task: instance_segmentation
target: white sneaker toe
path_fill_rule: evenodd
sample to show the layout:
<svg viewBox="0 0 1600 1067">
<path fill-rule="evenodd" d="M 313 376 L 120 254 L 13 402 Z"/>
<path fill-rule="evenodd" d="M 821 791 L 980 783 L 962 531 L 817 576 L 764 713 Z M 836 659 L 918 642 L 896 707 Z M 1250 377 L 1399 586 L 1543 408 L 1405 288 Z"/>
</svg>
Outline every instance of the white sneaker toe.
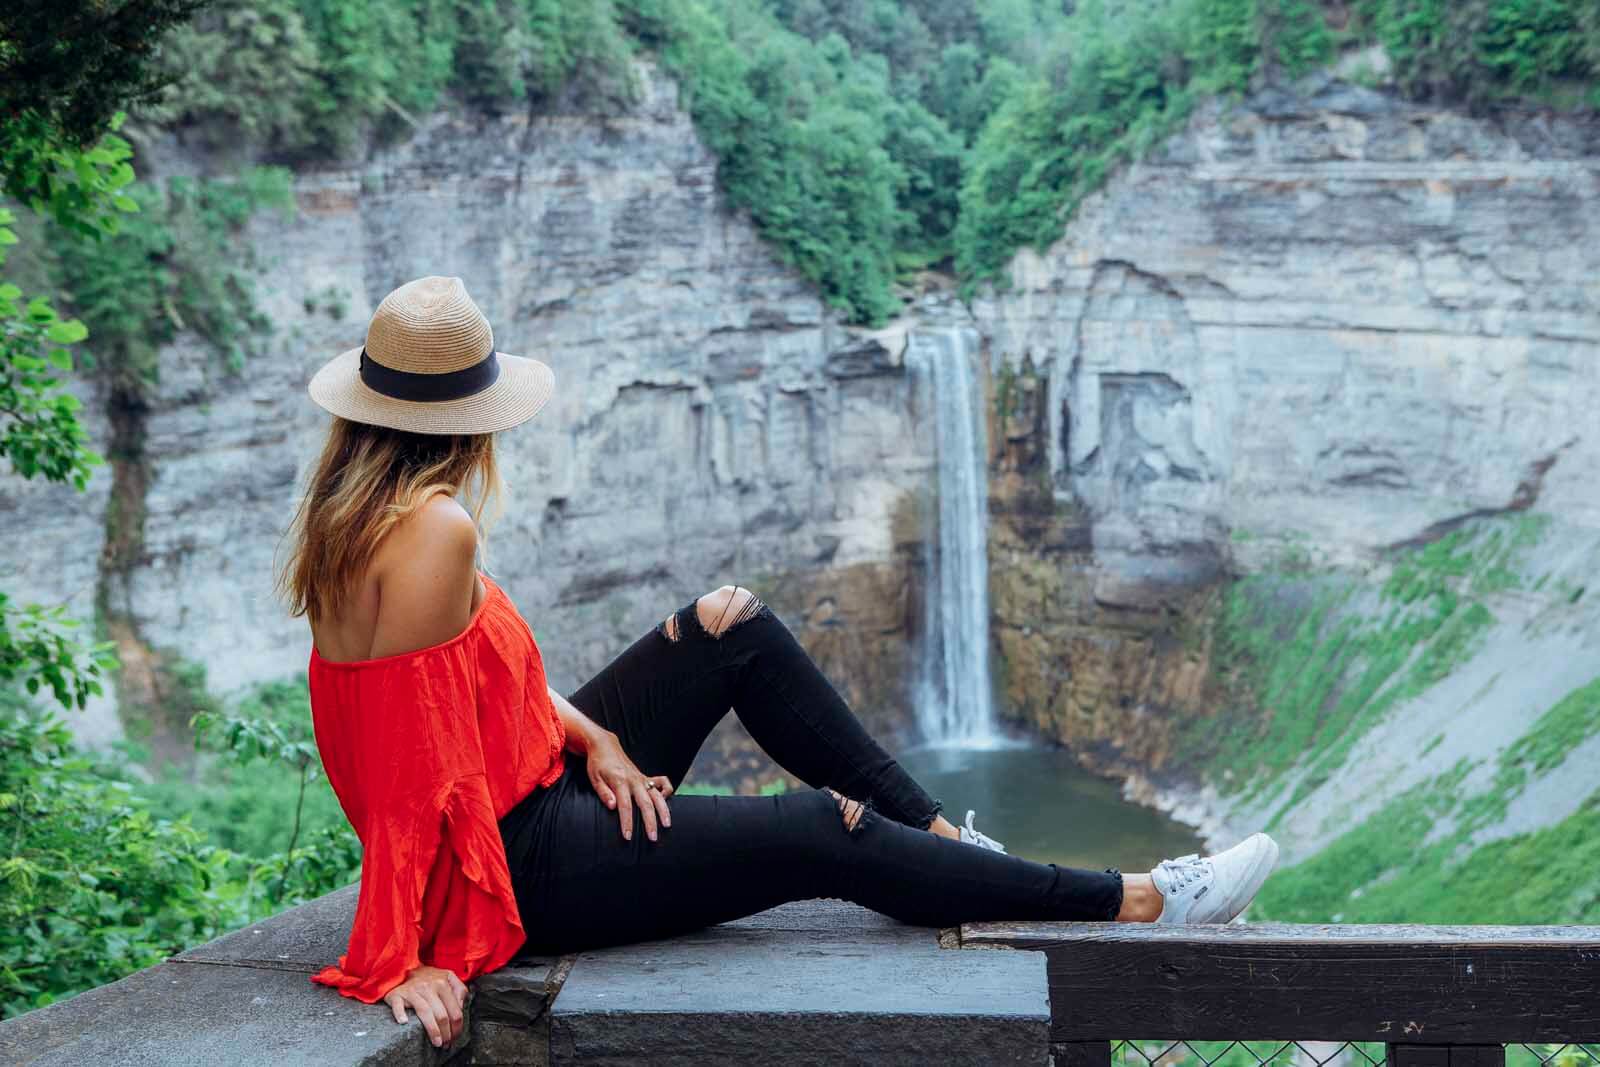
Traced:
<svg viewBox="0 0 1600 1067">
<path fill-rule="evenodd" d="M 1005 853 L 1006 849 L 999 841 L 975 829 L 974 824 L 975 810 L 967 810 L 965 824 L 958 827 L 959 838 L 962 842 L 974 844 L 990 850 Z"/>
<path fill-rule="evenodd" d="M 1228 923 L 1238 916 L 1256 895 L 1276 865 L 1279 853 L 1279 846 L 1268 834 L 1257 832 L 1232 848 L 1212 857 L 1217 876 L 1217 903 L 1213 906 L 1215 917 L 1197 921 Z"/>
<path fill-rule="evenodd" d="M 1241 913 L 1254 897 L 1276 864 L 1279 852 L 1276 842 L 1265 833 L 1255 833 L 1232 848 L 1205 858 L 1192 854 L 1172 860 L 1165 860 L 1149 873 L 1163 897 L 1163 909 L 1157 921 L 1165 923 L 1228 923 Z"/>
</svg>

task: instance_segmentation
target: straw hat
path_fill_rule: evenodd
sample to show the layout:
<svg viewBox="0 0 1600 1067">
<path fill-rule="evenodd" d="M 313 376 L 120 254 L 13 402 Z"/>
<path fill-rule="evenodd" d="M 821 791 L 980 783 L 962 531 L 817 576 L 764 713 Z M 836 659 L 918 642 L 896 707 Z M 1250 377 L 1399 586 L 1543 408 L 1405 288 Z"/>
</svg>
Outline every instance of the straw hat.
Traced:
<svg viewBox="0 0 1600 1067">
<path fill-rule="evenodd" d="M 550 398 L 555 380 L 550 366 L 536 359 L 495 352 L 491 327 L 458 277 L 429 276 L 404 284 L 384 297 L 369 323 L 365 346 L 341 353 L 316 371 L 307 387 L 312 400 L 327 411 L 350 420 L 428 434 L 487 433 L 510 428 L 534 416 Z"/>
</svg>

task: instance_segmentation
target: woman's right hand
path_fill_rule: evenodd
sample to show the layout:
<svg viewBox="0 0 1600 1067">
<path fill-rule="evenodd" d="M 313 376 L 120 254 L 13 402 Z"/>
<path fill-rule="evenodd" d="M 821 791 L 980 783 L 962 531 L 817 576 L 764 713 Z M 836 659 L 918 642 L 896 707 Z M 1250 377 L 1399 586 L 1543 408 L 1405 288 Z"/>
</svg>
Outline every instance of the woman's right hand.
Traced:
<svg viewBox="0 0 1600 1067">
<path fill-rule="evenodd" d="M 647 837 L 652 841 L 658 840 L 657 825 L 671 827 L 670 815 L 666 798 L 674 792 L 670 779 L 665 775 L 645 776 L 624 751 L 616 734 L 600 730 L 587 749 L 587 769 L 592 787 L 605 805 L 618 812 L 622 838 L 631 841 L 635 807 L 639 811 Z"/>
<path fill-rule="evenodd" d="M 392 989 L 384 998 L 391 1008 L 397 1023 L 407 1022 L 405 1007 L 410 1006 L 424 1025 L 434 1045 L 440 1047 L 450 1044 L 460 1034 L 464 1024 L 463 1006 L 466 999 L 466 986 L 452 970 L 424 965 L 413 970 L 404 982 Z"/>
</svg>

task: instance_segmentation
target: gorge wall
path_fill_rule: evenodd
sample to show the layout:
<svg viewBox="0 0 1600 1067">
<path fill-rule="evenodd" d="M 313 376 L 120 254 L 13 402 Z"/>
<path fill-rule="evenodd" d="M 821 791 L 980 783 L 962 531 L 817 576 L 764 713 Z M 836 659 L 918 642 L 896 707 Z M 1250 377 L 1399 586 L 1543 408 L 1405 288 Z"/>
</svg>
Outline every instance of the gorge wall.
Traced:
<svg viewBox="0 0 1600 1067">
<path fill-rule="evenodd" d="M 1533 580 L 1565 569 L 1566 578 L 1511 592 L 1487 605 L 1498 620 L 1484 647 L 1500 647 L 1415 719 L 1404 748 L 1366 750 L 1283 826 L 1292 847 L 1305 851 L 1408 781 L 1406 764 L 1440 728 L 1455 731 L 1430 759 L 1491 754 L 1591 674 L 1594 629 L 1570 599 L 1600 533 L 1592 481 L 1600 450 L 1592 416 L 1600 391 L 1600 122 L 1532 112 L 1472 118 L 1321 76 L 1296 88 L 1203 107 L 1179 134 L 1089 198 L 1053 247 L 1017 256 L 1004 289 L 973 304 L 996 376 L 993 586 L 1007 706 L 1104 767 L 1137 771 L 1143 796 L 1158 797 L 1188 720 L 1217 714 L 1234 695 L 1219 685 L 1212 623 L 1230 576 L 1327 568 L 1380 577 L 1403 546 L 1425 544 L 1471 520 L 1532 510 L 1553 520 Z M 1274 809 L 1270 796 L 1245 807 L 1184 794 L 1187 814 L 1239 832 Z M 1536 640 L 1524 624 L 1549 610 L 1563 621 Z M 1600 783 L 1592 769 L 1578 778 L 1578 798 Z"/>
<path fill-rule="evenodd" d="M 500 350 L 539 357 L 555 369 L 556 394 L 541 415 L 498 439 L 507 493 L 504 520 L 491 527 L 487 564 L 531 621 L 556 686 L 568 693 L 672 609 L 725 582 L 750 586 L 769 599 L 856 702 L 892 731 L 905 711 L 911 564 L 919 549 L 915 497 L 928 486 L 932 446 L 899 357 L 904 346 L 842 331 L 801 276 L 781 264 L 745 219 L 725 208 L 714 186 L 715 160 L 699 141 L 670 81 L 641 65 L 639 100 L 624 113 L 473 118 L 436 114 L 405 143 L 354 163 L 297 172 L 294 219 L 259 215 L 248 234 L 266 264 L 257 299 L 276 327 L 267 352 L 238 376 L 221 373 L 201 340 L 187 336 L 162 352 L 159 387 L 139 421 L 147 467 L 142 528 L 127 566 L 102 574 L 114 472 L 100 468 L 88 495 L 32 484 L 7 485 L 0 528 L 24 553 L 9 556 L 0 578 L 21 599 L 60 601 L 91 617 L 97 585 L 106 584 L 122 626 L 123 695 L 155 697 L 154 667 L 172 653 L 203 664 L 215 693 L 304 670 L 311 643 L 305 620 L 289 618 L 270 590 L 274 555 L 328 418 L 305 394 L 306 381 L 323 360 L 361 343 L 373 307 L 392 287 L 421 274 L 459 274 L 492 323 Z M 155 177 L 208 164 L 172 137 L 146 147 L 144 173 Z M 111 694 L 75 723 L 91 741 L 118 735 Z M 87 396 L 92 446 L 107 452 L 112 431 L 104 396 Z"/>
<path fill-rule="evenodd" d="M 1092 766 L 1134 776 L 1142 797 L 1176 803 L 1223 837 L 1262 810 L 1197 791 L 1179 750 L 1184 728 L 1230 700 L 1213 659 L 1218 602 L 1236 577 L 1312 564 L 1381 571 L 1393 546 L 1427 542 L 1467 519 L 1531 510 L 1552 517 L 1571 581 L 1581 577 L 1600 518 L 1587 486 L 1600 446 L 1588 423 L 1600 399 L 1600 131 L 1593 122 L 1530 112 L 1474 118 L 1328 78 L 1200 109 L 1183 130 L 1084 204 L 1052 248 L 1017 256 L 1006 286 L 969 302 L 926 298 L 886 331 L 846 330 L 714 190 L 715 167 L 665 79 L 642 67 L 642 99 L 623 114 L 429 118 L 410 140 L 359 162 L 299 171 L 295 219 L 258 218 L 249 234 L 269 266 L 259 300 L 277 327 L 268 351 L 239 378 L 221 374 L 197 338 L 167 348 L 154 404 L 138 418 L 149 468 L 136 551 L 107 575 L 107 530 L 121 537 L 107 469 L 86 494 L 7 482 L 0 525 L 12 546 L 0 578 L 20 599 L 63 601 L 87 617 L 98 588 L 124 618 L 125 693 L 169 650 L 204 665 L 217 693 L 303 670 L 311 642 L 303 619 L 288 619 L 268 588 L 275 549 L 327 417 L 304 396 L 305 380 L 329 356 L 359 343 L 371 309 L 395 284 L 425 273 L 459 274 L 494 324 L 499 348 L 550 362 L 558 384 L 550 408 L 500 440 L 509 497 L 486 560 L 532 623 L 557 686 L 569 691 L 674 607 L 726 581 L 750 586 L 773 603 L 873 727 L 893 735 L 906 727 L 935 446 L 928 403 L 904 364 L 907 330 L 974 330 L 982 343 L 991 452 L 991 594 L 1001 711 L 1071 745 Z M 1580 672 L 1591 629 L 1575 601 L 1558 640 L 1517 644 L 1549 681 L 1472 745 L 1502 746 Z M 119 733 L 110 695 L 76 724 L 90 740 Z M 175 141 L 153 147 L 147 173 L 202 165 Z M 759 769 L 730 730 L 713 747 L 735 777 Z M 102 450 L 113 435 L 103 398 L 89 397 L 91 438 Z M 1326 838 L 1328 805 L 1298 832 L 1305 848 Z M 1544 610 L 1525 590 L 1526 611 L 1499 612 L 1508 627 Z"/>
</svg>

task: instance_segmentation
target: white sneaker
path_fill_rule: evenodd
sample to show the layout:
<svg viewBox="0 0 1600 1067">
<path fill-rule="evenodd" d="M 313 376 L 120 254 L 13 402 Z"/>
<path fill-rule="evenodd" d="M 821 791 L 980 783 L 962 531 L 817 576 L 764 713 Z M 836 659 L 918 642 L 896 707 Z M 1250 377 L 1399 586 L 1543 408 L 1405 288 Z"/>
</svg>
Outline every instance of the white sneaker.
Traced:
<svg viewBox="0 0 1600 1067">
<path fill-rule="evenodd" d="M 1000 842 L 976 830 L 973 825 L 975 810 L 969 810 L 966 815 L 965 825 L 959 827 L 959 839 L 963 842 L 972 843 L 991 850 L 1005 853 L 1006 849 Z"/>
<path fill-rule="evenodd" d="M 1193 854 L 1163 861 L 1149 873 L 1164 899 L 1162 912 L 1156 921 L 1164 923 L 1228 923 L 1244 910 L 1259 890 L 1277 862 L 1280 848 L 1268 834 L 1257 832 L 1230 849 L 1205 858 Z"/>
</svg>

